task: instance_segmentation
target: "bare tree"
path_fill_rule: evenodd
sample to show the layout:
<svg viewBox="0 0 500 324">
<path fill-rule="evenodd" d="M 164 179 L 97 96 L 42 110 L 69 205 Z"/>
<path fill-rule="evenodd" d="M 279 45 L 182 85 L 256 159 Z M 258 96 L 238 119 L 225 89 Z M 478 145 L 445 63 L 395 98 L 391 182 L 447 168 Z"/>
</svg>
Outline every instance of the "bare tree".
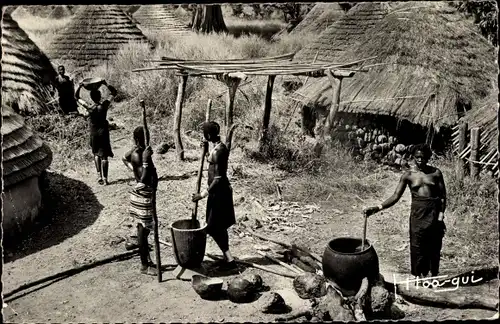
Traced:
<svg viewBox="0 0 500 324">
<path fill-rule="evenodd" d="M 214 32 L 218 33 L 223 32 L 227 33 L 228 31 L 223 18 L 221 6 L 219 5 L 196 5 L 193 11 L 192 21 L 191 23 L 192 29 L 198 32 L 205 33 L 209 33 Z"/>
</svg>

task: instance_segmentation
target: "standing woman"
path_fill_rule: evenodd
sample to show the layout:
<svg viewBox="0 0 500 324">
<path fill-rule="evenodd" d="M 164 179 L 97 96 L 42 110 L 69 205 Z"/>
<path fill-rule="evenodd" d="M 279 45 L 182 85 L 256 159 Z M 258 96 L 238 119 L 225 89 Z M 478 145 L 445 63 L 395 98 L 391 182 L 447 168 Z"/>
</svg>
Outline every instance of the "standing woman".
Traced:
<svg viewBox="0 0 500 324">
<path fill-rule="evenodd" d="M 366 217 L 391 207 L 398 202 L 407 187 L 409 187 L 411 194 L 410 235 L 410 251 L 411 273 L 414 277 L 424 278 L 430 273 L 434 277 L 439 274 L 440 255 L 443 237 L 446 231 L 446 227 L 444 223 L 444 214 L 447 202 L 446 190 L 442 173 L 439 169 L 427 164 L 432 154 L 431 150 L 427 144 L 420 144 L 413 147 L 412 155 L 415 161 L 414 168 L 404 173 L 393 195 L 380 205 L 365 209 L 364 213 Z"/>
<path fill-rule="evenodd" d="M 206 141 L 212 142 L 214 147 L 207 157 L 209 165 L 208 174 L 208 189 L 201 193 L 192 195 L 192 201 L 196 202 L 208 196 L 206 214 L 207 232 L 215 241 L 223 253 L 225 261 L 220 268 L 233 269 L 237 268 L 236 263 L 229 250 L 229 245 L 228 228 L 236 223 L 233 201 L 232 189 L 227 176 L 229 151 L 225 144 L 221 142 L 220 135 L 220 126 L 215 122 L 205 122 L 203 125 L 203 132 Z M 205 141 L 203 145 L 209 145 Z"/>
<path fill-rule="evenodd" d="M 103 79 L 100 83 L 96 84 L 94 88 L 90 92 L 90 96 L 93 102 L 93 105 L 80 98 L 80 90 L 85 83 L 81 82 L 75 93 L 75 97 L 80 104 L 89 112 L 90 128 L 90 144 L 94 158 L 99 184 L 108 184 L 108 172 L 109 166 L 108 157 L 114 157 L 111 147 L 109 129 L 109 123 L 107 119 L 107 114 L 110 104 L 110 100 L 105 100 L 101 102 L 101 94 L 98 87 L 103 84 L 107 86 L 110 91 L 112 97 L 116 96 L 116 89 L 108 85 Z"/>
</svg>

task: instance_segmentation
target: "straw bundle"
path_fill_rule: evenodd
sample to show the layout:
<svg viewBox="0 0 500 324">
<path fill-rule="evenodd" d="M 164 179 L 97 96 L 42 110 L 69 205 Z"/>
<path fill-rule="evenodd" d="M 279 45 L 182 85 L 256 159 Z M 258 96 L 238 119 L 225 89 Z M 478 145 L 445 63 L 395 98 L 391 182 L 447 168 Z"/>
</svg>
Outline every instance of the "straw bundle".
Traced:
<svg viewBox="0 0 500 324">
<path fill-rule="evenodd" d="M 190 33 L 191 29 L 187 27 L 187 25 L 174 16 L 174 12 L 165 5 L 142 5 L 133 15 L 133 17 L 137 22 L 141 28 L 166 31 L 172 34 L 179 35 L 185 35 Z"/>
<path fill-rule="evenodd" d="M 47 52 L 50 58 L 64 60 L 73 61 L 75 65 L 91 67 L 101 64 L 109 59 L 116 54 L 123 45 L 134 42 L 148 42 L 146 37 L 142 33 L 126 14 L 116 5 L 90 5 L 81 8 L 76 12 L 71 21 L 57 36 L 53 41 Z"/>
<path fill-rule="evenodd" d="M 2 29 L 2 37 L 1 42 L 3 54 L 1 60 L 2 70 L 1 74 L 2 80 L 2 102 L 16 102 L 21 113 L 27 113 L 36 114 L 48 109 L 45 104 L 50 100 L 47 88 L 55 80 L 56 72 L 51 64 L 49 60 L 28 36 L 8 14 L 4 14 L 1 25 Z"/>
<path fill-rule="evenodd" d="M 345 16 L 345 13 L 338 3 L 317 3 L 298 25 L 289 33 L 291 34 L 308 33 L 312 33 L 319 34 L 325 30 L 331 25 L 337 21 L 342 17 Z"/>
<path fill-rule="evenodd" d="M 496 50 L 476 31 L 477 27 L 445 2 L 401 2 L 391 3 L 392 7 L 384 13 L 374 8 L 375 4 L 359 4 L 352 8 L 343 20 L 331 27 L 320 36 L 315 45 L 310 46 L 307 55 L 312 54 L 314 50 L 318 50 L 318 60 L 328 60 L 339 62 L 377 56 L 370 64 L 379 64 L 370 69 L 369 73 L 359 73 L 353 77 L 345 80 L 342 87 L 340 112 L 361 113 L 386 115 L 408 120 L 413 123 L 438 130 L 440 126 L 454 124 L 458 118 L 457 110 L 476 106 L 476 102 L 486 96 L 490 88 L 490 80 L 494 78 Z M 294 95 L 305 104 L 329 107 L 331 102 L 331 86 L 325 77 L 301 89 Z M 374 9 L 379 19 L 375 19 L 364 9 Z M 361 24 L 364 28 L 356 28 Z M 330 45 L 330 51 L 325 50 Z"/>
<path fill-rule="evenodd" d="M 5 189 L 31 177 L 38 176 L 49 167 L 52 161 L 52 152 L 43 142 L 38 136 L 34 134 L 30 128 L 25 125 L 24 120 L 21 116 L 16 114 L 10 106 L 2 104 L 2 121 L 1 132 L 3 140 L 2 143 L 3 163 L 2 161 L 4 188 Z"/>
</svg>

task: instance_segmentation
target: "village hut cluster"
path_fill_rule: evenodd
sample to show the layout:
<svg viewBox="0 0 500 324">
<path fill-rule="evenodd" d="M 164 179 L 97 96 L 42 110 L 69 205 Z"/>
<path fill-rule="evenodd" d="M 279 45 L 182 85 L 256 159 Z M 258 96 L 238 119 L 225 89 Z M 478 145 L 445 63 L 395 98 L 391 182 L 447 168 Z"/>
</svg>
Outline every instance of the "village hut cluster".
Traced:
<svg viewBox="0 0 500 324">
<path fill-rule="evenodd" d="M 445 2 L 393 2 L 389 3 L 359 3 L 346 12 L 336 3 L 318 3 L 290 34 L 316 34 L 300 52 L 256 59 L 204 60 L 164 57 L 159 60 L 147 60 L 154 65 L 133 71 L 141 74 L 153 70 L 174 70 L 179 81 L 178 93 L 175 106 L 173 132 L 178 160 L 185 160 L 181 134 L 181 121 L 187 81 L 192 78 L 209 77 L 223 83 L 228 90 L 223 133 L 229 152 L 233 130 L 237 125 L 233 120 L 235 97 L 242 81 L 255 76 L 265 76 L 267 80 L 260 133 L 259 150 L 264 147 L 268 137 L 272 111 L 272 93 L 276 76 L 304 77 L 305 81 L 286 98 L 293 108 L 300 108 L 303 133 L 323 144 L 328 139 L 338 140 L 350 146 L 355 157 L 383 162 L 400 167 L 408 167 L 412 145 L 425 141 L 437 148 L 447 148 L 443 143 L 451 142 L 458 156 L 475 168 L 480 165 L 494 176 L 498 175 L 498 139 L 497 122 L 498 106 L 495 83 L 497 50 L 475 32 L 475 26 Z M 52 160 L 52 150 L 25 123 L 23 115 L 44 113 L 57 75 L 54 69 L 55 62 L 71 62 L 76 66 L 88 69 L 110 62 L 124 45 L 134 43 L 151 44 L 144 31 L 164 30 L 176 35 L 186 35 L 192 31 L 174 16 L 171 9 L 165 5 L 145 6 L 90 5 L 86 6 L 59 6 L 39 8 L 21 7 L 2 12 L 2 138 L 4 190 L 3 227 L 6 236 L 15 236 L 38 217 L 43 204 L 43 177 Z M 321 298 L 321 303 L 293 316 L 305 315 L 327 321 L 341 313 L 345 299 L 325 284 L 326 280 L 321 271 L 321 258 L 292 244 L 278 243 L 287 248 L 288 263 L 272 260 L 293 272 L 295 290 L 310 300 Z M 392 308 L 393 300 L 380 273 L 377 266 L 372 282 L 366 276 L 359 283 L 352 308 L 339 320 L 364 320 L 373 318 L 371 313 L 363 314 L 363 308 L 376 312 L 377 303 L 384 304 L 378 316 L 385 318 L 401 318 L 401 313 Z M 10 16 L 31 10 L 41 17 L 55 18 L 71 16 L 71 21 L 56 36 L 44 54 Z M 273 292 L 261 312 L 268 312 L 272 306 L 283 306 L 283 298 Z M 473 130 L 470 136 L 464 124 Z M 208 99 L 208 117 L 211 103 Z"/>
<path fill-rule="evenodd" d="M 294 61 L 327 62 L 344 62 L 367 58 L 371 59 L 359 65 L 359 69 L 368 69 L 367 73 L 358 73 L 348 79 L 337 78 L 333 81 L 326 78 L 312 80 L 293 93 L 290 97 L 302 110 L 302 126 L 305 133 L 314 136 L 317 125 L 333 109 L 337 111 L 337 124 L 345 129 L 345 124 L 348 120 L 350 129 L 356 128 L 356 141 L 351 141 L 354 135 L 342 136 L 342 129 L 338 130 L 341 139 L 348 139 L 357 153 L 365 151 L 374 152 L 370 156 L 388 155 L 390 160 L 401 159 L 401 146 L 392 153 L 388 146 L 399 144 L 407 145 L 426 142 L 439 152 L 449 147 L 450 139 L 458 123 L 466 120 L 466 115 L 481 115 L 487 111 L 482 104 L 490 92 L 495 90 L 497 50 L 483 38 L 478 36 L 472 21 L 464 18 L 455 8 L 446 3 L 397 2 L 393 3 L 360 3 L 338 18 L 294 56 Z M 489 135 L 480 140 L 487 146 Z M 490 124 L 495 122 L 488 113 Z M 368 121 L 372 130 L 365 129 Z M 384 135 L 381 140 L 373 134 Z M 395 143 L 388 138 L 396 138 Z"/>
</svg>

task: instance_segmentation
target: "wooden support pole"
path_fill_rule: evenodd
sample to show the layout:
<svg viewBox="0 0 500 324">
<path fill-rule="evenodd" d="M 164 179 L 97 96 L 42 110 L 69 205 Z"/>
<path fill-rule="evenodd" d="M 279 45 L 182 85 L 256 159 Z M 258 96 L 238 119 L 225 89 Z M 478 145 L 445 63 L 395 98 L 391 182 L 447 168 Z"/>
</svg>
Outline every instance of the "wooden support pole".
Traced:
<svg viewBox="0 0 500 324">
<path fill-rule="evenodd" d="M 468 126 L 467 123 L 463 122 L 459 125 L 458 144 L 458 151 L 459 153 L 464 151 L 466 147 L 467 134 L 467 130 Z M 466 174 L 465 161 L 459 157 L 458 159 L 459 177 L 460 181 L 461 179 L 462 181 Z"/>
<path fill-rule="evenodd" d="M 228 135 L 229 130 L 233 123 L 233 112 L 235 95 L 240 82 L 240 79 L 236 78 L 232 78 L 227 81 L 228 90 L 226 100 L 226 114 L 225 118 L 226 136 Z"/>
<path fill-rule="evenodd" d="M 261 137 L 259 143 L 259 152 L 263 152 L 262 151 L 267 140 L 272 104 L 272 95 L 273 87 L 276 76 L 274 75 L 269 75 L 266 90 L 266 95 L 264 103 L 264 109 L 262 126 L 262 130 Z"/>
<path fill-rule="evenodd" d="M 206 111 L 206 117 L 205 119 L 207 122 L 210 121 L 211 114 L 212 100 L 213 99 L 208 99 Z"/>
<path fill-rule="evenodd" d="M 185 90 L 188 77 L 187 75 L 182 75 L 178 87 L 177 97 L 175 105 L 174 122 L 174 136 L 177 158 L 180 161 L 184 161 L 184 151 L 182 143 L 181 134 L 180 129 L 181 131 L 182 111 L 182 107 L 184 99 L 185 94 Z"/>
<path fill-rule="evenodd" d="M 477 162 L 479 161 L 479 146 L 480 142 L 479 135 L 479 128 L 474 128 L 472 129 L 471 130 L 471 148 L 470 163 L 470 167 L 471 175 L 473 179 L 477 179 L 479 178 L 479 174 L 480 166 Z"/>
<path fill-rule="evenodd" d="M 326 72 L 329 80 L 332 86 L 333 91 L 332 96 L 332 100 L 330 109 L 329 114 L 325 122 L 325 125 L 323 129 L 323 139 L 325 140 L 327 136 L 331 135 L 331 131 L 335 117 L 339 109 L 340 103 L 340 98 L 341 88 L 343 77 L 348 77 L 352 75 L 344 75 L 344 73 L 333 73 L 328 70 Z"/>
</svg>

